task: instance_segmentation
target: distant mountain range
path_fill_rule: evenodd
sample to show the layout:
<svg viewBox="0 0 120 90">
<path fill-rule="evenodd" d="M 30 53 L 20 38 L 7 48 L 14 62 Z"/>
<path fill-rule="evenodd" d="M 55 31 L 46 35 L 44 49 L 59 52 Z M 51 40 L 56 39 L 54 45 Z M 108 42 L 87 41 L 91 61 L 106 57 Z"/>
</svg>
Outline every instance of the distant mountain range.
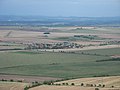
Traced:
<svg viewBox="0 0 120 90">
<path fill-rule="evenodd" d="M 119 27 L 120 25 L 120 17 L 57 17 L 41 16 L 15 16 L 9 15 L 11 16 L 4 15 L 0 15 L 0 23 L 1 27 L 3 25 L 7 26 L 10 25 L 28 25 L 37 26 L 35 25 L 44 26 L 114 26 Z"/>
</svg>

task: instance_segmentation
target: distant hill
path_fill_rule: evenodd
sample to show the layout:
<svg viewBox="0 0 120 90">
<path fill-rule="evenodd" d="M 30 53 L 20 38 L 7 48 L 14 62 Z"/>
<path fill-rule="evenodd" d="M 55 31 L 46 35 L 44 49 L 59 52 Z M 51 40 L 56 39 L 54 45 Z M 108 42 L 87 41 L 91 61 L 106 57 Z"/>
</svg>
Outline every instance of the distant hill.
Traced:
<svg viewBox="0 0 120 90">
<path fill-rule="evenodd" d="M 57 17 L 41 16 L 8 16 L 0 15 L 0 23 L 1 27 L 3 25 L 30 25 L 37 26 L 35 25 L 46 26 L 109 26 L 120 27 L 120 17 Z"/>
</svg>

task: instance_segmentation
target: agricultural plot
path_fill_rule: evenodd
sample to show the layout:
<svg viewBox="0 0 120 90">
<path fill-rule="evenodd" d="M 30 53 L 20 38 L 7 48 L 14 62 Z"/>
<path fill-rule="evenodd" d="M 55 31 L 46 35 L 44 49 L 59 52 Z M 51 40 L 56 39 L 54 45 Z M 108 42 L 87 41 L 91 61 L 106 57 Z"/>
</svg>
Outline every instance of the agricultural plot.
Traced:
<svg viewBox="0 0 120 90">
<path fill-rule="evenodd" d="M 12 50 L 22 50 L 30 46 L 32 46 L 36 48 L 34 45 L 39 45 L 36 47 L 38 47 L 43 44 L 48 44 L 52 43 L 52 45 L 62 43 L 66 42 L 70 43 L 74 43 L 79 46 L 81 46 L 82 47 L 78 49 L 84 48 L 83 49 L 83 50 L 87 48 L 90 49 L 88 48 L 92 49 L 91 46 L 95 47 L 95 49 L 99 48 L 101 48 L 97 46 L 99 46 L 104 47 L 102 46 L 106 46 L 103 48 L 107 48 L 107 45 L 114 45 L 115 47 L 119 47 L 120 42 L 119 41 L 120 37 L 119 35 L 120 31 L 119 28 L 115 28 L 115 30 L 112 28 L 106 28 L 88 27 L 56 27 L 31 27 L 31 30 L 30 27 L 26 27 L 23 29 L 19 29 L 23 27 L 21 27 L 13 26 L 13 30 L 11 25 L 10 29 L 7 27 L 2 27 L 0 31 L 0 49 L 1 51 Z M 72 48 L 70 49 L 76 50 L 76 48 Z M 62 48 L 65 46 L 63 44 L 63 47 L 59 47 Z M 50 34 L 45 34 L 47 32 Z M 13 45 L 8 45 L 12 43 Z M 2 43 L 5 43 L 3 46 Z M 69 47 L 70 47 L 70 45 L 66 46 Z M 16 44 L 18 44 L 19 45 L 14 45 Z M 112 48 L 112 47 L 113 46 L 109 47 Z M 36 28 L 37 28 L 37 32 L 36 29 Z M 43 29 L 42 31 L 40 30 Z"/>
<path fill-rule="evenodd" d="M 94 88 L 87 88 L 76 86 L 48 86 L 44 85 L 46 86 L 41 86 L 29 89 L 32 90 L 94 90 Z"/>
<path fill-rule="evenodd" d="M 86 77 L 95 76 L 114 75 L 120 75 L 119 69 L 120 67 L 119 65 L 120 63 L 119 61 L 97 62 L 95 61 L 98 60 L 104 60 L 109 59 L 111 58 L 111 54 L 114 55 L 119 54 L 119 48 L 115 49 L 104 49 L 99 51 L 99 50 L 88 51 L 87 53 L 92 52 L 92 54 L 80 53 L 61 53 L 43 52 L 39 52 L 39 53 L 34 51 L 32 52 L 11 52 L 1 52 L 0 55 L 1 64 L 0 67 L 0 72 L 6 74 L 10 74 L 27 75 L 32 75 L 43 76 L 54 77 L 67 78 Z M 99 55 L 95 55 L 96 51 L 97 51 Z M 109 53 L 111 50 L 115 52 Z M 10 63 L 5 63 L 8 62 Z"/>
<path fill-rule="evenodd" d="M 120 90 L 120 76 L 112 76 L 110 77 L 101 77 L 87 78 L 83 78 L 68 80 L 54 83 L 54 85 L 48 85 L 50 86 L 44 85 L 39 86 L 37 87 L 29 89 L 31 90 L 44 90 L 42 89 L 47 90 Z"/>
<path fill-rule="evenodd" d="M 6 75 L 5 79 L 9 79 L 9 80 L 15 75 L 16 75 L 14 79 L 16 80 L 21 77 L 25 78 L 26 82 L 30 82 L 35 81 L 41 77 L 48 77 L 48 79 L 43 78 L 37 81 L 52 80 L 61 79 L 72 79 L 70 78 L 74 79 L 68 82 L 73 83 L 74 83 L 79 86 L 48 86 L 45 85 L 31 89 L 32 90 L 66 90 L 92 90 L 96 88 L 94 87 L 79 87 L 80 83 L 81 83 L 83 79 L 79 79 L 77 80 L 72 78 L 80 78 L 84 77 L 85 81 L 84 84 L 90 83 L 89 81 L 94 81 L 91 83 L 95 84 L 99 84 L 100 83 L 96 81 L 101 81 L 101 78 L 92 78 L 88 79 L 88 77 L 107 76 L 109 76 L 120 75 L 120 57 L 119 59 L 120 53 L 120 38 L 119 33 L 120 35 L 120 29 L 118 28 L 110 28 L 88 27 L 75 27 L 77 26 L 69 27 L 34 27 L 30 26 L 26 27 L 11 26 L 5 26 L 7 27 L 1 26 L 0 29 L 0 72 L 1 76 L 2 76 Z M 46 45 L 52 43 L 54 46 L 56 42 L 58 46 L 58 44 L 66 42 L 69 44 L 73 43 L 75 44 L 73 45 L 77 45 L 84 46 L 78 48 L 74 47 L 70 48 L 54 49 L 41 49 L 35 48 L 43 44 L 40 43 L 42 43 Z M 112 78 L 107 77 L 102 79 L 105 81 L 106 87 L 107 88 L 100 88 L 100 90 L 110 90 L 108 89 L 111 85 L 118 86 L 119 86 L 119 79 L 118 77 Z M 8 88 L 13 88 L 15 87 L 15 90 L 16 90 L 16 87 L 20 86 L 21 89 L 21 84 L 16 86 L 16 82 L 14 86 L 13 84 L 9 86 L 8 84 Z M 0 90 L 5 90 L 1 87 L 7 86 L 6 82 L 4 85 L 0 84 L 1 85 Z M 26 49 L 26 47 L 31 46 L 35 47 L 30 49 L 30 48 Z M 12 73 L 13 76 L 9 77 Z M 64 81 L 67 82 L 69 81 Z"/>
<path fill-rule="evenodd" d="M 83 78 L 68 80 L 54 83 L 57 84 L 61 84 L 61 85 L 65 83 L 69 83 L 67 84 L 70 85 L 73 83 L 75 84 L 73 85 L 80 86 L 90 87 L 90 84 L 92 84 L 91 88 L 92 86 L 96 86 L 97 87 L 98 85 L 98 88 L 100 83 L 102 87 L 103 84 L 105 86 L 103 87 L 110 88 L 113 86 L 115 88 L 120 88 L 120 76 L 110 76 L 106 77 L 99 77 L 87 78 Z"/>
<path fill-rule="evenodd" d="M 1 82 L 0 80 L 0 90 L 24 90 L 24 87 L 30 85 L 28 83 L 24 83 L 12 82 Z"/>
</svg>

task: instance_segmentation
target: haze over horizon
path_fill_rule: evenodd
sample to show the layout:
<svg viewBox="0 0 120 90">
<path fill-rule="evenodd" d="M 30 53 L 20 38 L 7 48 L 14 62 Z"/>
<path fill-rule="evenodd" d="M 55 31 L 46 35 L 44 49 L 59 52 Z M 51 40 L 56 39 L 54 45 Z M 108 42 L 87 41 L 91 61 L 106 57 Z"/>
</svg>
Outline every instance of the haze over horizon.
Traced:
<svg viewBox="0 0 120 90">
<path fill-rule="evenodd" d="M 0 15 L 21 15 L 40 16 L 65 16 L 69 17 L 69 16 L 86 17 L 109 17 L 120 16 L 120 9 L 119 11 L 120 5 L 120 0 L 0 0 Z"/>
</svg>

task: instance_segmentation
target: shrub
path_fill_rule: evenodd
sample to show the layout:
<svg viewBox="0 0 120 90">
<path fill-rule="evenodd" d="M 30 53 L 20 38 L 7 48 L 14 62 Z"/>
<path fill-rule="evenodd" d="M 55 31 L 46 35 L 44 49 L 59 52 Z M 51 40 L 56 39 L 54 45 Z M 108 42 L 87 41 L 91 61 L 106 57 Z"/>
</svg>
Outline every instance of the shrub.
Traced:
<svg viewBox="0 0 120 90">
<path fill-rule="evenodd" d="M 10 82 L 13 82 L 15 80 L 11 79 Z"/>
<path fill-rule="evenodd" d="M 102 86 L 105 87 L 105 85 Z"/>
<path fill-rule="evenodd" d="M 114 88 L 114 86 L 111 87 Z"/>
<path fill-rule="evenodd" d="M 65 85 L 68 85 L 68 83 L 65 83 Z"/>
<path fill-rule="evenodd" d="M 65 85 L 65 83 L 62 83 L 62 85 Z"/>
<path fill-rule="evenodd" d="M 81 82 L 81 86 L 84 86 L 83 82 L 82 84 Z"/>
<path fill-rule="evenodd" d="M 91 87 L 93 87 L 93 84 L 91 84 Z"/>
<path fill-rule="evenodd" d="M 96 87 L 96 84 L 94 84 L 94 87 Z"/>
<path fill-rule="evenodd" d="M 53 81 L 44 81 L 43 84 L 48 85 L 54 84 L 53 83 Z"/>
<path fill-rule="evenodd" d="M 72 83 L 70 84 L 74 86 L 76 84 Z"/>
<path fill-rule="evenodd" d="M 17 82 L 22 82 L 22 80 L 17 80 Z"/>
<path fill-rule="evenodd" d="M 8 81 L 4 79 L 3 79 L 0 81 Z"/>
<path fill-rule="evenodd" d="M 101 87 L 101 84 L 99 84 L 99 87 Z"/>
<path fill-rule="evenodd" d="M 24 89 L 24 90 L 28 90 L 30 88 L 26 86 Z"/>
<path fill-rule="evenodd" d="M 35 81 L 36 85 L 38 82 L 39 81 Z"/>
<path fill-rule="evenodd" d="M 95 90 L 99 90 L 99 88 L 95 88 Z"/>
</svg>

